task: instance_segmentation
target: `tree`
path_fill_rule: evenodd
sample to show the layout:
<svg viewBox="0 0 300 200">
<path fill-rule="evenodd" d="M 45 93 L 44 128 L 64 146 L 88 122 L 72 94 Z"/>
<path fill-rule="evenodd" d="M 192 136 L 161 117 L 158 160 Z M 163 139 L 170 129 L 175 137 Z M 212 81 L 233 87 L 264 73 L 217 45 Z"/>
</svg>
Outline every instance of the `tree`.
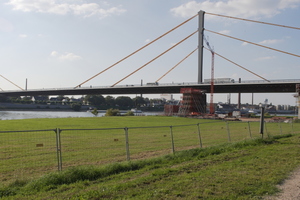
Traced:
<svg viewBox="0 0 300 200">
<path fill-rule="evenodd" d="M 132 107 L 134 104 L 133 100 L 129 97 L 125 96 L 120 96 L 118 97 L 117 97 L 115 101 L 117 105 L 119 105 L 121 107 Z"/>
<path fill-rule="evenodd" d="M 32 97 L 28 96 L 26 96 L 22 98 L 21 102 L 25 104 L 31 104 L 32 102 Z"/>
<path fill-rule="evenodd" d="M 141 107 L 141 106 L 146 104 L 146 102 L 144 98 L 139 96 L 136 97 L 132 99 L 136 107 Z"/>
<path fill-rule="evenodd" d="M 0 96 L 0 102 L 9 102 L 9 98 L 7 96 L 1 95 Z"/>
<path fill-rule="evenodd" d="M 73 103 L 72 102 L 71 107 L 74 111 L 80 111 L 81 107 L 81 104 L 79 103 Z"/>
<path fill-rule="evenodd" d="M 84 101 L 89 103 L 91 105 L 95 106 L 99 106 L 105 104 L 105 98 L 101 95 L 87 95 L 86 97 L 85 95 Z"/>
<path fill-rule="evenodd" d="M 105 102 L 107 106 L 115 106 L 116 102 L 115 104 L 115 98 L 112 96 L 106 96 L 105 98 Z"/>
<path fill-rule="evenodd" d="M 63 99 L 65 99 L 64 95 L 58 95 L 57 97 L 57 101 L 62 102 Z"/>
</svg>

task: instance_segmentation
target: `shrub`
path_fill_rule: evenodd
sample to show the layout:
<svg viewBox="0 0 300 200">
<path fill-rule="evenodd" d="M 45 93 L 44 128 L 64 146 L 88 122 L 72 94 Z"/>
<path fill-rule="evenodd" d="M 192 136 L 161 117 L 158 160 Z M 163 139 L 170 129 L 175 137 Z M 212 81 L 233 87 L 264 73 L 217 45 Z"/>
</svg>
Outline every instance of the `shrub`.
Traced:
<svg viewBox="0 0 300 200">
<path fill-rule="evenodd" d="M 294 123 L 300 123 L 300 119 L 296 119 L 295 118 Z"/>
<path fill-rule="evenodd" d="M 125 115 L 126 116 L 134 116 L 134 113 L 132 111 L 128 111 Z"/>
<path fill-rule="evenodd" d="M 92 112 L 91 113 L 95 115 L 93 116 L 97 116 L 98 115 L 98 111 L 97 108 L 94 108 Z"/>
<path fill-rule="evenodd" d="M 120 116 L 120 111 L 117 109 L 113 109 L 111 108 L 107 110 L 105 116 Z"/>
<path fill-rule="evenodd" d="M 81 104 L 79 103 L 73 103 L 72 105 L 71 103 L 71 108 L 75 111 L 80 111 L 81 107 Z"/>
</svg>

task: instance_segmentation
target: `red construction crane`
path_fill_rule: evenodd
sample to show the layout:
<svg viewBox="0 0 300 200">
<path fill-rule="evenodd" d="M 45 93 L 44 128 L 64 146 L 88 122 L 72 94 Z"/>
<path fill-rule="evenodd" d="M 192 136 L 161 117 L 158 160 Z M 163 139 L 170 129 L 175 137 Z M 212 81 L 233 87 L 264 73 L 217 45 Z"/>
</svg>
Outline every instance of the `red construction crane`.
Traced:
<svg viewBox="0 0 300 200">
<path fill-rule="evenodd" d="M 207 39 L 205 38 L 207 37 L 204 37 L 206 44 L 210 51 L 212 55 L 211 66 L 211 81 L 210 79 L 211 84 L 210 99 L 210 114 L 214 114 L 214 106 L 213 102 L 214 86 L 214 56 L 215 54 L 213 49 L 210 45 Z"/>
</svg>

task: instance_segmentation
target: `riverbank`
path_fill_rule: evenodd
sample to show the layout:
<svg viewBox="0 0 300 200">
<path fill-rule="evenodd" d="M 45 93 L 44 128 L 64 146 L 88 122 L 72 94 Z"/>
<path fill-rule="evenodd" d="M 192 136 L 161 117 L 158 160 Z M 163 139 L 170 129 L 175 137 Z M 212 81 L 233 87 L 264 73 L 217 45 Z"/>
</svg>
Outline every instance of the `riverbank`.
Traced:
<svg viewBox="0 0 300 200">
<path fill-rule="evenodd" d="M 35 104 L 27 104 L 9 103 L 0 103 L 0 111 L 17 111 L 15 110 L 22 111 L 73 111 L 73 110 L 70 105 L 61 105 Z M 82 105 L 81 108 L 81 110 L 85 111 L 89 109 L 89 106 L 87 105 Z"/>
<path fill-rule="evenodd" d="M 0 110 L 0 120 L 10 120 L 23 119 L 52 118 L 77 118 L 96 117 L 100 117 L 104 116 L 106 112 L 105 110 L 101 110 L 96 116 L 90 112 L 82 111 L 81 112 L 70 110 L 7 110 L 9 111 Z M 163 115 L 163 113 L 161 112 L 145 112 L 141 113 L 134 113 L 136 117 L 137 116 L 148 116 Z"/>
</svg>

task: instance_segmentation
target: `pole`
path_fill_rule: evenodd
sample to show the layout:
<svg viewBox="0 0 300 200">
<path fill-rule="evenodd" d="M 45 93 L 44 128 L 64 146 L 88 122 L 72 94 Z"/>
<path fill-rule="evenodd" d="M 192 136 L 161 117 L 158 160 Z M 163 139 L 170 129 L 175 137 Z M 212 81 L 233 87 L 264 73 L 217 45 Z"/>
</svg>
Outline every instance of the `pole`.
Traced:
<svg viewBox="0 0 300 200">
<path fill-rule="evenodd" d="M 200 148 L 202 148 L 202 141 L 200 133 L 200 128 L 199 123 L 197 124 L 198 130 L 198 136 L 200 144 Z"/>
<path fill-rule="evenodd" d="M 143 79 L 141 79 L 141 86 L 143 86 Z M 141 97 L 143 97 L 143 94 L 141 94 Z"/>
<path fill-rule="evenodd" d="M 300 119 L 300 84 L 296 84 L 296 89 L 297 95 L 298 103 L 297 107 L 298 105 L 298 119 Z"/>
<path fill-rule="evenodd" d="M 263 138 L 264 128 L 264 109 L 265 109 L 262 105 L 261 110 L 260 125 L 260 132 L 258 133 L 262 134 L 262 138 Z"/>
<path fill-rule="evenodd" d="M 238 93 L 238 109 L 241 109 L 241 93 Z M 241 78 L 239 78 L 239 83 L 241 83 Z"/>
<path fill-rule="evenodd" d="M 125 140 L 126 154 L 127 161 L 130 161 L 130 155 L 129 144 L 128 129 L 127 127 L 124 128 L 125 136 Z"/>
<path fill-rule="evenodd" d="M 204 16 L 205 12 L 201 10 L 198 13 L 199 19 L 198 36 L 198 83 L 202 83 L 203 81 L 203 48 L 203 41 L 204 35 L 203 37 L 204 27 Z"/>
<path fill-rule="evenodd" d="M 250 138 L 252 138 L 251 129 L 250 122 L 248 120 L 248 126 L 249 134 Z"/>
<path fill-rule="evenodd" d="M 228 136 L 228 142 L 231 142 L 231 138 L 230 133 L 229 124 L 226 120 L 226 124 Z"/>
<path fill-rule="evenodd" d="M 56 143 L 57 155 L 58 167 L 58 171 L 62 171 L 62 160 L 61 145 L 61 139 L 60 135 L 61 131 L 58 127 L 56 130 L 55 128 L 56 138 Z"/>
<path fill-rule="evenodd" d="M 173 135 L 172 126 L 170 126 L 170 132 L 172 147 L 172 153 L 175 154 L 174 140 Z"/>
</svg>

